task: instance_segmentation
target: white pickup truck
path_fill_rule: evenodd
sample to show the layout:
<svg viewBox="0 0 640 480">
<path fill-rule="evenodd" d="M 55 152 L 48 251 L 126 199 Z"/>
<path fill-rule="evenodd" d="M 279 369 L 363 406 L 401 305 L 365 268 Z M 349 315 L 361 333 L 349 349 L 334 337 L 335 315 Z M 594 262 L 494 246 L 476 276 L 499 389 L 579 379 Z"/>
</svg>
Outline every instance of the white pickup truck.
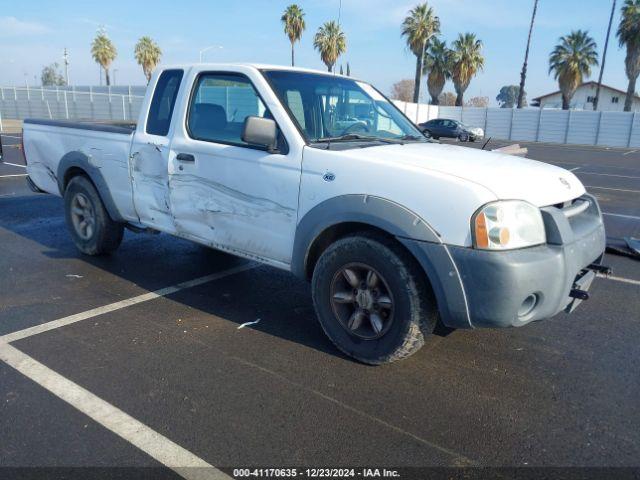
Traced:
<svg viewBox="0 0 640 480">
<path fill-rule="evenodd" d="M 120 245 L 125 227 L 163 232 L 289 271 L 312 282 L 313 301 L 322 328 L 340 350 L 365 363 L 380 364 L 406 357 L 418 350 L 439 321 L 448 328 L 466 328 L 519 326 L 574 309 L 587 293 L 604 254 L 605 234 L 599 205 L 572 173 L 551 165 L 497 153 L 429 142 L 409 119 L 370 84 L 342 76 L 300 69 L 240 64 L 197 64 L 161 68 L 153 76 L 136 126 L 32 119 L 24 121 L 24 149 L 31 188 L 64 197 L 66 216 L 71 236 L 80 251 L 91 256 L 111 252 Z"/>
</svg>

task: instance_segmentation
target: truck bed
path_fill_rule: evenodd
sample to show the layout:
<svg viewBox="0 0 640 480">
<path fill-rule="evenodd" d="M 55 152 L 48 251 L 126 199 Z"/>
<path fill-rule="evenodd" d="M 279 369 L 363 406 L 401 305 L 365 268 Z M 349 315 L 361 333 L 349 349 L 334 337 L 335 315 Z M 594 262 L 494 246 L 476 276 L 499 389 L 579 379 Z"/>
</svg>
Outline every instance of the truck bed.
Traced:
<svg viewBox="0 0 640 480">
<path fill-rule="evenodd" d="M 136 124 L 132 122 L 101 122 L 35 119 L 25 119 L 23 130 L 23 137 L 28 175 L 37 188 L 45 192 L 60 196 L 64 183 L 63 174 L 72 166 L 81 169 L 87 173 L 97 187 L 109 192 L 109 201 L 128 218 L 134 218 L 129 171 L 129 155 Z"/>
</svg>

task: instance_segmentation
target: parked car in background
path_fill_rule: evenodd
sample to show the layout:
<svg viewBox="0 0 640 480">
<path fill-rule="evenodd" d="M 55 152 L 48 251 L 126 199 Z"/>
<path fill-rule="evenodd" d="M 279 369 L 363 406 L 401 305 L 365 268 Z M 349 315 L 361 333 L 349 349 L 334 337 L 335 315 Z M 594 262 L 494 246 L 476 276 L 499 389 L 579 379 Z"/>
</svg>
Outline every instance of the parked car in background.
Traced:
<svg viewBox="0 0 640 480">
<path fill-rule="evenodd" d="M 444 138 L 456 138 L 463 142 L 471 141 L 472 142 L 484 137 L 484 131 L 480 128 L 473 128 L 465 125 L 457 120 L 445 119 L 433 119 L 419 125 L 420 130 L 425 134 L 435 139 Z"/>
</svg>

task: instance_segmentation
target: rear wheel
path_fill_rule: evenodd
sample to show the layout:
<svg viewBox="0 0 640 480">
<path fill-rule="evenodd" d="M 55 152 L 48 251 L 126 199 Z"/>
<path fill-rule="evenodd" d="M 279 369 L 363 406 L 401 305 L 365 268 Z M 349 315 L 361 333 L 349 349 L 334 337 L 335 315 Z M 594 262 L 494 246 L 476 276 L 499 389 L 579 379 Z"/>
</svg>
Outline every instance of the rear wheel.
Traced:
<svg viewBox="0 0 640 480">
<path fill-rule="evenodd" d="M 312 284 L 314 305 L 321 325 L 329 338 L 341 351 L 362 362 L 375 365 L 389 363 L 410 356 L 422 347 L 425 337 L 433 331 L 437 320 L 437 314 L 433 297 L 425 281 L 423 272 L 419 269 L 411 257 L 392 240 L 381 237 L 364 234 L 338 240 L 323 252 L 314 271 Z"/>
<path fill-rule="evenodd" d="M 82 253 L 89 255 L 99 255 L 109 253 L 117 249 L 123 239 L 124 226 L 120 223 L 113 221 L 106 210 L 95 187 L 86 176 L 77 176 L 71 179 L 65 191 L 64 199 L 65 203 L 65 215 L 69 231 L 76 246 Z"/>
</svg>

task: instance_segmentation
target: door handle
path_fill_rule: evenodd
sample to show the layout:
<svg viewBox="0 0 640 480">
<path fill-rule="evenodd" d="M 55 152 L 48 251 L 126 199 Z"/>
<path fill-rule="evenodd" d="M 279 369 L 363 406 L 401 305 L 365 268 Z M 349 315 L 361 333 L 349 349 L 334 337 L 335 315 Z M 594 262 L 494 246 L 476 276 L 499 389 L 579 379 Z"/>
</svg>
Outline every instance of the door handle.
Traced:
<svg viewBox="0 0 640 480">
<path fill-rule="evenodd" d="M 191 154 L 179 153 L 176 157 L 177 160 L 183 162 L 195 162 L 195 158 L 194 155 Z"/>
</svg>

